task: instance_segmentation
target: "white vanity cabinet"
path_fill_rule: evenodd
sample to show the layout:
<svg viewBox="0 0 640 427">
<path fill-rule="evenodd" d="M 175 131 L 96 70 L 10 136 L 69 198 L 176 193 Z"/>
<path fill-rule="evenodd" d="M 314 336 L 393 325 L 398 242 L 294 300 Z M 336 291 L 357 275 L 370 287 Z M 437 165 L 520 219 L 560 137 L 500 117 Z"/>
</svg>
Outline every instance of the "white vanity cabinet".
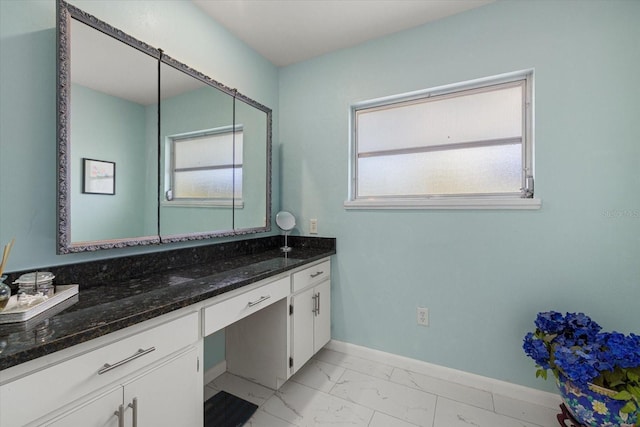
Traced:
<svg viewBox="0 0 640 427">
<path fill-rule="evenodd" d="M 0 426 L 108 426 L 119 427 L 173 425 L 200 427 L 202 423 L 203 380 L 200 365 L 202 345 L 199 333 L 199 316 L 196 310 L 185 314 L 163 316 L 68 349 L 55 356 L 58 361 L 46 357 L 25 363 L 25 372 L 16 374 L 14 380 L 6 380 L 4 374 L 0 388 Z M 176 423 L 164 424 L 168 419 Z"/>
<path fill-rule="evenodd" d="M 330 259 L 326 258 L 312 264 L 299 267 L 141 323 L 0 371 L 0 427 L 155 427 L 164 426 L 201 427 L 203 423 L 203 382 L 202 361 L 204 337 L 221 329 L 226 329 L 226 370 L 277 390 L 330 339 Z"/>
<path fill-rule="evenodd" d="M 203 326 L 204 336 L 208 336 L 253 314 L 260 312 L 271 305 L 288 297 L 290 292 L 290 284 L 289 275 L 283 277 L 266 279 L 249 286 L 248 290 L 241 288 L 235 291 L 232 291 L 220 298 L 215 300 L 211 305 L 207 305 L 203 310 Z"/>
<path fill-rule="evenodd" d="M 276 390 L 321 348 L 330 340 L 330 261 L 326 259 L 312 265 L 295 271 L 287 277 L 288 293 L 287 297 L 228 326 L 225 334 L 227 371 Z"/>
<path fill-rule="evenodd" d="M 315 353 L 328 343 L 331 334 L 330 327 L 331 308 L 330 287 L 330 261 L 325 262 L 309 267 L 292 275 L 292 283 L 291 309 L 292 313 L 291 322 L 291 362 L 292 374 L 305 364 Z"/>
<path fill-rule="evenodd" d="M 198 391 L 199 384 L 196 376 L 188 373 L 197 371 L 197 355 L 195 347 L 187 351 L 159 366 L 89 401 L 73 408 L 54 420 L 43 424 L 48 427 L 132 427 L 154 427 L 166 425 L 177 426 L 201 426 L 202 418 L 200 414 L 202 410 L 201 395 Z"/>
<path fill-rule="evenodd" d="M 118 427 L 119 421 L 115 415 L 114 408 L 118 408 L 122 403 L 122 387 L 117 387 L 102 394 L 69 411 L 64 415 L 53 421 L 42 424 L 49 427 L 74 427 L 78 426 L 91 427 Z"/>
</svg>

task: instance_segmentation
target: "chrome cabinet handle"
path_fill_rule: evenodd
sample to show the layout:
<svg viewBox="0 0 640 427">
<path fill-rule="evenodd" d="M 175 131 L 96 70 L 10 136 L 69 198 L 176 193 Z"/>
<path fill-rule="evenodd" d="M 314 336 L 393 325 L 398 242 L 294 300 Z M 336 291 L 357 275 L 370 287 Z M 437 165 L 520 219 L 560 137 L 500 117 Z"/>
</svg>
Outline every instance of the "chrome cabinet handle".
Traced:
<svg viewBox="0 0 640 427">
<path fill-rule="evenodd" d="M 261 296 L 258 300 L 251 302 L 248 303 L 248 307 L 252 307 L 270 298 L 270 295 L 266 295 L 268 296 Z"/>
<path fill-rule="evenodd" d="M 127 407 L 132 408 L 132 418 L 133 422 L 132 427 L 137 427 L 138 421 L 138 407 L 137 398 L 133 398 L 132 403 L 129 403 Z"/>
<path fill-rule="evenodd" d="M 317 313 L 318 307 L 317 294 L 314 293 L 312 297 L 313 302 L 313 306 L 312 313 L 317 316 L 318 312 Z"/>
<path fill-rule="evenodd" d="M 316 273 L 312 274 L 310 274 L 310 277 L 313 278 L 317 277 L 323 274 L 325 272 L 321 271 L 317 271 Z"/>
<path fill-rule="evenodd" d="M 145 350 L 140 349 L 133 355 L 120 361 L 115 363 L 112 365 L 105 363 L 101 369 L 99 369 L 98 374 L 99 375 L 103 374 L 107 372 L 131 361 L 138 358 L 150 353 L 156 350 L 156 347 L 151 347 Z"/>
<path fill-rule="evenodd" d="M 320 314 L 320 292 L 317 293 L 316 301 L 317 305 L 316 316 L 319 316 Z"/>
<path fill-rule="evenodd" d="M 114 416 L 115 414 L 118 418 L 118 427 L 124 427 L 124 406 L 121 404 L 118 409 L 118 410 L 114 412 Z"/>
</svg>

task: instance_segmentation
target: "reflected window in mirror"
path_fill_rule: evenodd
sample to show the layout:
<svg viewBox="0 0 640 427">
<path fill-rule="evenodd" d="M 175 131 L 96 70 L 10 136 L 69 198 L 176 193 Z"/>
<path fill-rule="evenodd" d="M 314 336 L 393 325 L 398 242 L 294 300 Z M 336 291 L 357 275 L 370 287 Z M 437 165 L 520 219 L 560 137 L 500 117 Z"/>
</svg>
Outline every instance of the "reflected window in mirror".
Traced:
<svg viewBox="0 0 640 427">
<path fill-rule="evenodd" d="M 198 204 L 206 206 L 224 206 L 242 208 L 243 138 L 243 130 L 242 125 L 236 125 L 198 131 L 185 134 L 168 136 L 166 149 L 170 154 L 165 175 L 169 186 L 165 193 L 167 202 L 174 204 Z"/>
<path fill-rule="evenodd" d="M 233 233 L 233 177 L 226 178 L 227 185 L 218 179 L 233 170 L 226 167 L 233 164 L 233 133 L 234 101 L 233 96 L 207 83 L 197 76 L 162 62 L 160 91 L 161 97 L 160 134 L 161 160 L 163 167 L 161 190 L 160 233 L 165 241 L 177 236 L 190 235 L 215 231 L 225 233 Z M 225 144 L 224 135 L 231 133 L 230 144 Z M 226 186 L 228 194 L 226 203 L 222 198 Z M 217 203 L 207 199 L 218 198 Z"/>
</svg>

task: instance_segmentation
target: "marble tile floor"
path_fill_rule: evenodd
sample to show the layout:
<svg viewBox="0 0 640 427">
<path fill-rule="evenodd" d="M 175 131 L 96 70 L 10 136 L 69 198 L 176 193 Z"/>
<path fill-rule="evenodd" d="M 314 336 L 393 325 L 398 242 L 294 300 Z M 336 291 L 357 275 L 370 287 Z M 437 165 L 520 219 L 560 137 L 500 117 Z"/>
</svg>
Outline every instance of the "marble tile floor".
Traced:
<svg viewBox="0 0 640 427">
<path fill-rule="evenodd" d="M 370 427 L 557 427 L 556 414 L 560 411 L 461 385 L 327 349 L 319 352 L 288 381 L 277 392 L 228 373 L 223 374 L 205 386 L 205 400 L 221 389 L 256 404 L 260 407 L 245 426 L 254 427 L 359 426 Z"/>
</svg>

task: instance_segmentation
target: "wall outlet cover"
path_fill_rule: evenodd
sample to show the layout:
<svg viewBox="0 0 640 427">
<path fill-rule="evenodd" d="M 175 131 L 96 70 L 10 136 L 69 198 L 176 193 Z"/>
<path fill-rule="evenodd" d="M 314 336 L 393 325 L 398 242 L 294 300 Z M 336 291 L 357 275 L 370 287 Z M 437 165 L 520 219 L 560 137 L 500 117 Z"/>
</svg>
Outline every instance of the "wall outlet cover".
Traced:
<svg viewBox="0 0 640 427">
<path fill-rule="evenodd" d="M 421 326 L 429 326 L 429 317 L 428 308 L 418 307 L 417 310 L 417 324 Z"/>
</svg>

